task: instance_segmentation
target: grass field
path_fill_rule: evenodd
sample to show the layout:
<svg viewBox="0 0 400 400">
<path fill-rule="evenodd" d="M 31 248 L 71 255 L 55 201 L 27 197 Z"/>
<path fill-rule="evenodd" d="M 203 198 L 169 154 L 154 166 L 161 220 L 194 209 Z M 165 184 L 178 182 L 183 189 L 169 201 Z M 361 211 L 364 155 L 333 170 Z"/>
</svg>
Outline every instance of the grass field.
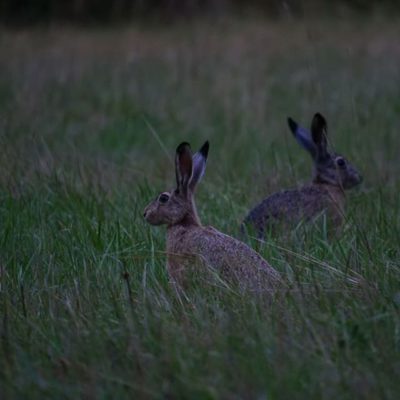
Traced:
<svg viewBox="0 0 400 400">
<path fill-rule="evenodd" d="M 400 390 L 400 161 L 400 67 L 400 22 L 376 19 L 367 21 L 286 21 L 274 23 L 259 20 L 207 22 L 153 29 L 81 30 L 71 28 L 0 33 L 0 141 L 0 398 L 75 398 L 344 399 L 396 399 Z M 197 149 L 208 138 L 211 144 L 208 169 L 196 196 L 201 221 L 235 236 L 248 209 L 268 194 L 309 180 L 312 162 L 292 138 L 285 121 L 288 115 L 307 126 L 316 110 L 327 116 L 332 144 L 358 167 L 365 179 L 361 187 L 348 193 L 348 221 L 338 236 L 330 236 L 324 226 L 300 227 L 291 233 L 277 232 L 261 248 L 261 253 L 287 280 L 289 289 L 278 293 L 272 302 L 249 294 L 239 294 L 235 287 L 216 287 L 196 281 L 181 298 L 168 285 L 164 252 L 165 229 L 148 226 L 142 218 L 143 208 L 157 193 L 174 185 L 173 156 L 178 142 L 189 141 Z"/>
</svg>

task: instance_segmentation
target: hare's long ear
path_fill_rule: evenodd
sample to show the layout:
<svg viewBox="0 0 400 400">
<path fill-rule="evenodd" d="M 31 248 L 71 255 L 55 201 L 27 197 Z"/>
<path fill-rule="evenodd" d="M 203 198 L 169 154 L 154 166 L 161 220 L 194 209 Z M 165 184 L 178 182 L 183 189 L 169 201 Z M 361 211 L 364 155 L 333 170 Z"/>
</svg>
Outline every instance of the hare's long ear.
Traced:
<svg viewBox="0 0 400 400">
<path fill-rule="evenodd" d="M 199 151 L 194 154 L 193 159 L 193 173 L 189 185 L 190 190 L 193 191 L 198 183 L 202 178 L 204 174 L 208 155 L 209 147 L 209 143 L 207 140 L 200 149 Z"/>
<path fill-rule="evenodd" d="M 325 119 L 320 113 L 316 113 L 313 118 L 311 126 L 312 139 L 316 146 L 318 150 L 318 156 L 324 156 L 327 152 L 327 124 Z"/>
<path fill-rule="evenodd" d="M 311 154 L 312 158 L 315 158 L 317 150 L 315 145 L 312 139 L 310 132 L 307 130 L 298 125 L 293 119 L 289 117 L 287 121 L 290 129 L 298 143 Z"/>
<path fill-rule="evenodd" d="M 187 192 L 189 183 L 191 179 L 193 170 L 193 164 L 192 153 L 189 143 L 183 142 L 178 146 L 176 150 L 175 163 L 175 168 L 177 185 L 177 189 L 181 191 L 186 194 Z"/>
</svg>

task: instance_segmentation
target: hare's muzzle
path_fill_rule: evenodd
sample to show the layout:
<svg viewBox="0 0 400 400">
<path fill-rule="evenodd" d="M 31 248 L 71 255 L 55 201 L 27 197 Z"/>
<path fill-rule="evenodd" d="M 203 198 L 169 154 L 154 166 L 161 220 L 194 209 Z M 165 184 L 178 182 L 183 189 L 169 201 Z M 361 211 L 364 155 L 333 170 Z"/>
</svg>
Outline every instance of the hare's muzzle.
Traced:
<svg viewBox="0 0 400 400">
<path fill-rule="evenodd" d="M 163 222 L 161 222 L 156 208 L 153 203 L 151 203 L 144 209 L 143 216 L 146 221 L 152 225 L 159 225 Z"/>
<path fill-rule="evenodd" d="M 363 181 L 363 177 L 361 174 L 357 173 L 355 173 L 349 180 L 348 184 L 346 189 L 350 189 L 362 183 Z"/>
</svg>

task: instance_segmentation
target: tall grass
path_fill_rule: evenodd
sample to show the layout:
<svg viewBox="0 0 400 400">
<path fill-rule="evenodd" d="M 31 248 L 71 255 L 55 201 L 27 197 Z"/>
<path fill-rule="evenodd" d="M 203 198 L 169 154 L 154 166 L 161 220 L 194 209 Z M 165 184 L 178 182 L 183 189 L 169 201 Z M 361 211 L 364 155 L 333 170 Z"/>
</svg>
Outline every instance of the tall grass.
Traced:
<svg viewBox="0 0 400 400">
<path fill-rule="evenodd" d="M 214 26 L 203 23 L 148 31 L 131 28 L 109 31 L 62 30 L 3 32 L 0 37 L 0 127 L 1 131 L 0 176 L 0 394 L 2 398 L 321 398 L 396 398 L 399 391 L 400 308 L 400 221 L 399 146 L 400 76 L 399 25 L 382 21 L 290 21 L 278 24 L 255 21 L 226 21 Z M 271 301 L 249 294 L 240 294 L 235 287 L 219 287 L 195 280 L 183 296 L 172 291 L 165 269 L 164 230 L 151 227 L 142 220 L 142 209 L 157 193 L 174 185 L 172 154 L 179 141 L 190 141 L 195 148 L 208 138 L 211 143 L 208 170 L 196 197 L 202 221 L 235 236 L 247 209 L 269 193 L 310 179 L 311 161 L 292 139 L 285 121 L 288 114 L 306 126 L 316 110 L 327 116 L 332 144 L 359 168 L 366 180 L 361 188 L 348 194 L 347 224 L 339 234 L 331 236 L 323 223 L 315 227 L 299 226 L 293 233 L 277 232 L 264 244 L 252 243 L 285 277 L 289 286 Z"/>
</svg>

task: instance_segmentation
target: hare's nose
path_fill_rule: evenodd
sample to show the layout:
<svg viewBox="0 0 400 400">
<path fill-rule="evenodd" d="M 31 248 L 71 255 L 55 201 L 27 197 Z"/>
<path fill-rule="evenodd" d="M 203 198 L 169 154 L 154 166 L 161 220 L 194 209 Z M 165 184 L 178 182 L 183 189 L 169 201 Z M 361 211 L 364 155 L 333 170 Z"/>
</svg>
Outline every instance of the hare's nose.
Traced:
<svg viewBox="0 0 400 400">
<path fill-rule="evenodd" d="M 143 214 L 143 217 L 146 218 L 147 213 L 146 209 Z"/>
</svg>

